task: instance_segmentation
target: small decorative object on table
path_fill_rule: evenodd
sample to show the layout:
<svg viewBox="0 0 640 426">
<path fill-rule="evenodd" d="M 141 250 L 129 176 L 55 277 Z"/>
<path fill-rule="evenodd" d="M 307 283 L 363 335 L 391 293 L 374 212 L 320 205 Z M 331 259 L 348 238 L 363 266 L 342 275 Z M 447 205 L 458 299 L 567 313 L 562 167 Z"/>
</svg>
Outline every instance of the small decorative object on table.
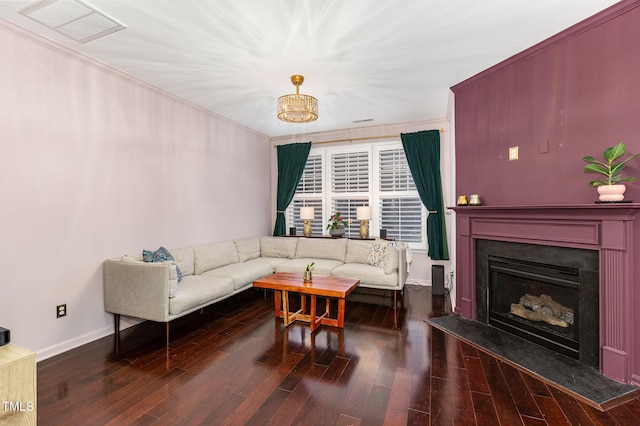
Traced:
<svg viewBox="0 0 640 426">
<path fill-rule="evenodd" d="M 481 201 L 478 194 L 471 194 L 469 197 L 469 205 L 474 206 L 479 206 L 481 205 Z"/>
<path fill-rule="evenodd" d="M 341 216 L 341 212 L 338 211 L 331 216 L 328 223 L 327 228 L 332 236 L 338 237 L 344 235 L 345 231 L 345 227 L 349 225 Z"/>
<path fill-rule="evenodd" d="M 592 156 L 584 156 L 582 159 L 588 163 L 584 168 L 584 172 L 595 173 L 599 173 L 605 176 L 605 179 L 590 181 L 589 185 L 597 187 L 600 202 L 624 202 L 624 193 L 626 189 L 625 185 L 619 183 L 626 181 L 636 181 L 635 177 L 622 178 L 621 174 L 622 170 L 626 167 L 626 163 L 640 155 L 638 153 L 630 155 L 624 160 L 618 163 L 613 162 L 625 155 L 626 147 L 622 142 L 615 146 L 606 148 L 603 154 L 604 161 L 595 160 Z"/>
<path fill-rule="evenodd" d="M 303 274 L 303 281 L 307 282 L 312 281 L 312 270 L 315 265 L 315 263 L 312 263 L 307 265 L 305 270 Z"/>
<path fill-rule="evenodd" d="M 458 197 L 457 204 L 459 206 L 464 206 L 468 205 L 468 200 L 466 195 L 461 195 Z"/>
</svg>

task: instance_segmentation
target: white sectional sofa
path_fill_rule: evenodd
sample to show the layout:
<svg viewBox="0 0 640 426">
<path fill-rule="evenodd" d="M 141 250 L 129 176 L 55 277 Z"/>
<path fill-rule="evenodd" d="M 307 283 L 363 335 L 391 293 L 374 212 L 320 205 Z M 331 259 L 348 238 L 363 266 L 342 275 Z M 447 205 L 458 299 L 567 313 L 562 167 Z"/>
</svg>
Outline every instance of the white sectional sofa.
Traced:
<svg viewBox="0 0 640 426">
<path fill-rule="evenodd" d="M 161 263 L 144 263 L 142 255 L 126 255 L 118 258 L 106 260 L 104 264 L 104 305 L 106 311 L 114 314 L 115 333 L 119 333 L 120 315 L 166 323 L 167 341 L 169 337 L 169 325 L 170 321 L 241 292 L 251 287 L 254 280 L 276 272 L 292 272 L 301 274 L 307 265 L 314 262 L 313 274 L 345 277 L 360 279 L 360 287 L 394 291 L 394 308 L 398 292 L 402 292 L 407 276 L 407 250 L 399 243 L 338 238 L 256 237 L 186 247 L 169 250 L 175 260 Z M 182 275 L 178 283 L 178 269 Z"/>
</svg>

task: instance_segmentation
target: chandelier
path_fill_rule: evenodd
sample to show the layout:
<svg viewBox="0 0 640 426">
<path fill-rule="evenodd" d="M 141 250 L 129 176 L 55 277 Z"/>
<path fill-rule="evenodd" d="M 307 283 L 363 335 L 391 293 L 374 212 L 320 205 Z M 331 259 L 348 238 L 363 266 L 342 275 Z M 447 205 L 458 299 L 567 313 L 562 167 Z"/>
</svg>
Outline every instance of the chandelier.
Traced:
<svg viewBox="0 0 640 426">
<path fill-rule="evenodd" d="M 303 94 L 299 94 L 299 87 L 303 82 L 305 78 L 301 75 L 293 75 L 290 80 L 296 87 L 296 93 L 284 95 L 278 98 L 278 106 L 277 115 L 280 120 L 288 122 L 301 123 L 315 121 L 318 117 L 318 102 L 315 97 Z"/>
</svg>

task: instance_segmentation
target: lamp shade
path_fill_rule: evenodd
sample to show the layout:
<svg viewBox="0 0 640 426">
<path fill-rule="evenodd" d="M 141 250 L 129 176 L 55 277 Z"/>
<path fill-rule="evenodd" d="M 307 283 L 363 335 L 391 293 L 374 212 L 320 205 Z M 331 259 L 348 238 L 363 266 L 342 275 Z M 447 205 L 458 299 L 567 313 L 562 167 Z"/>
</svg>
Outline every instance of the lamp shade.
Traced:
<svg viewBox="0 0 640 426">
<path fill-rule="evenodd" d="M 300 210 L 300 219 L 305 220 L 309 219 L 310 220 L 314 219 L 314 208 L 312 207 L 301 207 Z"/>
<path fill-rule="evenodd" d="M 357 220 L 371 220 L 372 216 L 372 212 L 371 207 L 367 206 L 363 206 L 361 207 L 357 207 Z"/>
</svg>

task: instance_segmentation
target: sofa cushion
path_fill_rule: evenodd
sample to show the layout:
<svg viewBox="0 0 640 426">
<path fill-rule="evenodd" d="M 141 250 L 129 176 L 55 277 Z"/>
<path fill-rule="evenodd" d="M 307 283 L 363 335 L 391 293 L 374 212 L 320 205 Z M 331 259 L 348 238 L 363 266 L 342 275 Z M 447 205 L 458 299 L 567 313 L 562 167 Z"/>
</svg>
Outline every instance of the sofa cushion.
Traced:
<svg viewBox="0 0 640 426">
<path fill-rule="evenodd" d="M 360 285 L 383 288 L 387 287 L 394 288 L 398 287 L 398 273 L 396 272 L 387 275 L 382 268 L 360 263 L 346 263 L 337 267 L 331 271 L 331 276 L 359 279 L 360 281 Z"/>
<path fill-rule="evenodd" d="M 169 300 L 169 313 L 172 315 L 178 315 L 189 310 L 227 296 L 231 294 L 234 290 L 232 279 L 213 276 L 191 275 L 184 277 L 177 291 L 176 297 Z"/>
<path fill-rule="evenodd" d="M 247 238 L 245 239 L 237 240 L 234 242 L 237 250 L 239 261 L 242 262 L 260 257 L 261 251 L 260 238 Z"/>
<path fill-rule="evenodd" d="M 343 262 L 328 259 L 306 258 L 298 258 L 294 259 L 288 260 L 277 265 L 275 271 L 278 272 L 286 272 L 302 274 L 308 264 L 315 262 L 315 265 L 313 269 L 313 274 L 322 275 L 329 275 L 333 269 L 343 264 Z"/>
<path fill-rule="evenodd" d="M 370 241 L 364 241 L 358 240 L 348 239 L 345 259 L 345 263 L 359 263 L 366 264 L 368 255 L 373 243 Z"/>
<path fill-rule="evenodd" d="M 205 272 L 201 276 L 214 276 L 227 277 L 232 279 L 235 291 L 250 284 L 255 280 L 273 273 L 273 268 L 266 263 L 260 262 L 249 262 L 231 264 Z"/>
<path fill-rule="evenodd" d="M 224 266 L 233 263 L 237 263 L 239 260 L 235 245 L 233 241 L 224 241 L 215 243 L 196 246 L 194 248 L 194 255 L 195 259 L 194 264 L 194 272 L 198 275 L 204 272 Z"/>
<path fill-rule="evenodd" d="M 170 251 L 174 258 L 176 263 L 180 269 L 183 276 L 188 275 L 192 275 L 194 272 L 194 250 L 193 246 L 171 249 Z"/>
<path fill-rule="evenodd" d="M 405 254 L 406 266 L 406 271 L 409 272 L 410 266 L 412 262 L 412 252 L 407 242 L 397 241 L 387 241 L 387 247 L 388 251 L 392 246 L 400 250 L 404 249 Z M 386 259 L 385 261 L 385 270 L 387 270 Z M 390 259 L 390 263 L 394 261 L 393 259 Z M 396 265 L 395 268 L 399 268 L 399 265 Z M 391 269 L 395 265 L 391 264 Z M 398 254 L 397 250 L 395 254 Z M 398 261 L 399 263 L 399 256 Z"/>
<path fill-rule="evenodd" d="M 289 260 L 288 258 L 283 258 L 279 257 L 275 258 L 269 257 L 258 257 L 260 258 L 250 260 L 245 263 L 262 263 L 269 266 L 272 270 L 272 272 L 274 272 L 276 267 L 280 264 Z"/>
<path fill-rule="evenodd" d="M 389 274 L 393 272 L 398 270 L 399 263 L 398 246 L 387 243 L 386 253 L 385 255 L 383 269 L 386 274 Z"/>
<path fill-rule="evenodd" d="M 345 261 L 347 242 L 346 238 L 333 239 L 325 238 L 300 238 L 297 247 L 295 257 L 298 258 L 325 259 L 336 260 L 341 262 Z"/>
<path fill-rule="evenodd" d="M 161 246 L 155 251 L 143 250 L 142 254 L 144 262 L 155 263 L 159 263 L 176 260 L 172 255 L 165 247 Z M 182 278 L 182 274 L 180 268 L 176 264 L 177 279 L 179 283 Z"/>
<path fill-rule="evenodd" d="M 260 239 L 261 251 L 261 256 L 275 258 L 293 258 L 295 255 L 298 242 L 298 238 L 278 237 L 264 237 Z"/>
</svg>

